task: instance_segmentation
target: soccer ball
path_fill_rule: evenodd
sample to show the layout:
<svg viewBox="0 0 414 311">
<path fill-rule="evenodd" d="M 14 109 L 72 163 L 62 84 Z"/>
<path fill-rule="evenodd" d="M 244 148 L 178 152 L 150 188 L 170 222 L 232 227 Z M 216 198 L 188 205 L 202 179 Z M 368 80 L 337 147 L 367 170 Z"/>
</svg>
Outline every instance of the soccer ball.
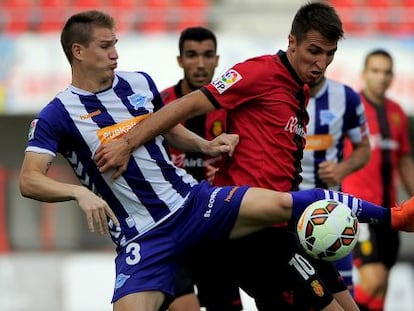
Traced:
<svg viewBox="0 0 414 311">
<path fill-rule="evenodd" d="M 359 224 L 357 219 L 352 213 L 349 207 L 342 203 L 334 200 L 320 200 L 313 203 L 306 208 L 299 219 L 297 226 L 297 231 L 300 243 L 307 253 L 311 255 L 312 257 L 329 261 L 334 261 L 343 258 L 352 251 L 358 239 L 359 231 Z"/>
</svg>

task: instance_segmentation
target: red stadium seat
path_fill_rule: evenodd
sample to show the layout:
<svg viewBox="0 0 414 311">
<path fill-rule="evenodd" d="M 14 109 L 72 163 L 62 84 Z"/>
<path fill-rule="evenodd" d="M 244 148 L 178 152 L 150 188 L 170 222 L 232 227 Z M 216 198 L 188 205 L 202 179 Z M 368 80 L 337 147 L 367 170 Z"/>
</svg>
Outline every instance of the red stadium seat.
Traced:
<svg viewBox="0 0 414 311">
<path fill-rule="evenodd" d="M 39 4 L 41 7 L 41 20 L 39 24 L 39 28 L 38 28 L 40 32 L 60 32 L 62 28 L 67 17 L 67 13 L 69 4 L 69 0 L 41 0 Z"/>
<path fill-rule="evenodd" d="M 147 32 L 160 32 L 168 30 L 167 12 L 171 5 L 173 1 L 169 0 L 147 0 L 144 4 L 147 8 L 147 13 L 137 25 L 137 30 Z"/>
<path fill-rule="evenodd" d="M 10 33 L 19 33 L 31 30 L 31 29 L 36 21 L 36 16 L 32 15 L 33 12 L 32 9 L 33 8 L 31 0 L 5 0 L 3 6 L 2 10 L 6 11 L 5 18 L 5 23 L 3 29 L 3 31 Z"/>
<path fill-rule="evenodd" d="M 108 6 L 112 15 L 115 19 L 117 24 L 117 30 L 122 32 L 131 29 L 131 25 L 135 24 L 136 17 L 136 13 L 142 5 L 143 0 L 111 0 L 108 2 Z"/>
<path fill-rule="evenodd" d="M 178 26 L 178 30 L 182 30 L 188 27 L 195 26 L 206 26 L 208 23 L 207 13 L 208 15 L 209 2 L 206 0 L 181 0 L 182 15 L 179 22 Z"/>
</svg>

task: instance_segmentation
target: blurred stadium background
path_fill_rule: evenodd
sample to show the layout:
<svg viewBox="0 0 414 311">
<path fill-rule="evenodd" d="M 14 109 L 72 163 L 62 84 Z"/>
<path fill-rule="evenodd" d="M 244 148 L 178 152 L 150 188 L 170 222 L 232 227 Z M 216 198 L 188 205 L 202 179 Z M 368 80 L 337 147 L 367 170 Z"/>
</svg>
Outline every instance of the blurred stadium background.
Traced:
<svg viewBox="0 0 414 311">
<path fill-rule="evenodd" d="M 152 74 L 160 90 L 175 83 L 182 75 L 176 63 L 179 32 L 186 26 L 203 25 L 215 30 L 218 38 L 218 51 L 221 57 L 217 75 L 231 65 L 248 57 L 275 52 L 286 47 L 290 23 L 295 12 L 305 1 L 293 0 L 0 0 L 0 142 L 1 146 L 0 157 L 0 311 L 40 310 L 47 311 L 100 311 L 111 310 L 110 299 L 113 283 L 113 247 L 109 238 L 96 236 L 87 232 L 83 214 L 73 203 L 45 204 L 22 198 L 18 190 L 19 167 L 23 157 L 29 123 L 36 113 L 61 89 L 70 82 L 70 68 L 60 48 L 59 32 L 66 18 L 76 11 L 95 8 L 109 12 L 117 18 L 119 29 L 119 69 L 142 70 Z M 336 0 L 331 2 L 337 9 L 343 20 L 347 38 L 340 43 L 336 58 L 327 75 L 360 89 L 361 84 L 359 75 L 365 53 L 374 48 L 382 47 L 388 49 L 395 58 L 395 81 L 389 94 L 401 103 L 411 120 L 409 131 L 413 140 L 414 88 L 414 0 Z M 412 265 L 414 261 L 414 243 L 412 234 L 403 234 L 400 262 L 393 270 L 387 310 L 406 311 L 413 310 L 414 276 Z M 50 173 L 63 180 L 75 181 L 74 175 L 60 157 Z M 243 294 L 247 310 L 255 310 L 250 299 Z M 407 197 L 401 190 L 401 200 Z"/>
</svg>

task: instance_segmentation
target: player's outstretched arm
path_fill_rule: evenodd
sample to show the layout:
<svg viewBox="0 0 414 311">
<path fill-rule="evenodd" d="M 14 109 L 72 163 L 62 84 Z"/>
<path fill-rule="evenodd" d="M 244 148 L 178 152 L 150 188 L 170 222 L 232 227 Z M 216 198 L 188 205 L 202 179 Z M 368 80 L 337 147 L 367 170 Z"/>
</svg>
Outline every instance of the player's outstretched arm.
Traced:
<svg viewBox="0 0 414 311">
<path fill-rule="evenodd" d="M 134 126 L 122 139 L 114 140 L 107 144 L 103 144 L 96 150 L 94 158 L 101 172 L 105 172 L 111 169 L 115 169 L 115 173 L 113 174 L 113 178 L 117 178 L 125 171 L 131 152 L 146 142 L 159 135 L 161 135 L 188 118 L 203 114 L 214 109 L 214 107 L 204 94 L 200 91 L 196 90 L 184 96 L 165 106 L 144 120 Z"/>
<path fill-rule="evenodd" d="M 26 152 L 20 174 L 20 190 L 23 196 L 45 202 L 60 202 L 72 200 L 76 200 L 80 207 L 85 213 L 89 230 L 94 233 L 96 229 L 100 234 L 104 234 L 108 233 L 107 216 L 113 221 L 115 225 L 119 225 L 118 220 L 106 202 L 85 187 L 78 185 L 59 182 L 47 176 L 48 169 L 52 163 L 53 157 L 47 154 L 42 154 L 31 152 Z"/>
</svg>

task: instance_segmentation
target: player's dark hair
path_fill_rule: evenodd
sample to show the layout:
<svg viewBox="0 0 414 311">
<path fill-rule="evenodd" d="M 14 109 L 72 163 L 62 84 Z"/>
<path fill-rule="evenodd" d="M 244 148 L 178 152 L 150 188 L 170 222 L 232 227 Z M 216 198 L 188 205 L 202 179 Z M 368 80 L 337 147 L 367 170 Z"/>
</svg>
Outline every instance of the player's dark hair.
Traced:
<svg viewBox="0 0 414 311">
<path fill-rule="evenodd" d="M 200 42 L 206 40 L 211 40 L 214 42 L 215 50 L 217 47 L 217 40 L 215 34 L 210 30 L 206 28 L 202 27 L 190 27 L 185 29 L 181 32 L 181 34 L 179 40 L 179 51 L 180 55 L 182 55 L 184 48 L 184 42 L 190 40 Z"/>
<path fill-rule="evenodd" d="M 109 15 L 105 13 L 99 11 L 93 10 L 86 11 L 76 14 L 72 15 L 66 22 L 62 30 L 60 39 L 63 50 L 69 62 L 72 63 L 73 57 L 71 49 L 73 44 L 78 43 L 83 45 L 88 46 L 92 39 L 93 27 L 102 27 L 107 28 L 114 29 L 115 25 L 114 19 Z"/>
<path fill-rule="evenodd" d="M 383 49 L 376 49 L 374 50 L 373 50 L 366 55 L 364 62 L 364 68 L 366 68 L 370 58 L 373 56 L 383 56 L 389 59 L 391 63 L 392 66 L 393 64 L 393 59 L 390 53 L 387 51 Z"/>
<path fill-rule="evenodd" d="M 311 2 L 302 6 L 297 12 L 292 23 L 291 31 L 291 35 L 294 35 L 298 43 L 303 42 L 306 38 L 308 32 L 313 30 L 318 32 L 329 41 L 333 42 L 343 38 L 344 34 L 342 23 L 338 15 L 333 7 L 327 4 L 318 2 Z"/>
</svg>

